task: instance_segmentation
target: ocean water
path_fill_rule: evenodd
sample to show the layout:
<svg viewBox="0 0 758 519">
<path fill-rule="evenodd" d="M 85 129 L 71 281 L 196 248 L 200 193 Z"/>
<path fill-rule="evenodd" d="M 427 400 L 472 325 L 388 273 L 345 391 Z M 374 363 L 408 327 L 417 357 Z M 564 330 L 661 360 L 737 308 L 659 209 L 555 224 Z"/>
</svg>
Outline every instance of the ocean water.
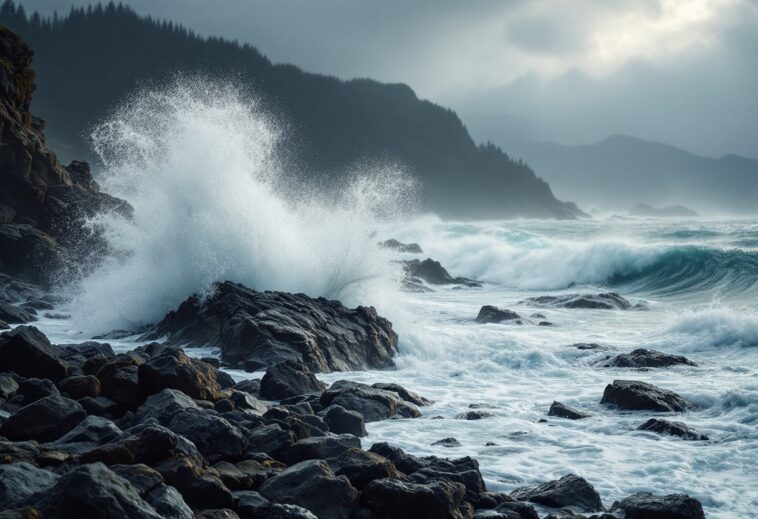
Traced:
<svg viewBox="0 0 758 519">
<path fill-rule="evenodd" d="M 711 518 L 753 517 L 758 505 L 758 220 L 649 220 L 611 216 L 583 221 L 446 222 L 415 212 L 413 181 L 396 167 L 361 165 L 338 190 L 291 180 L 277 158 L 278 127 L 259 113 L 257 102 L 231 87 L 195 80 L 162 90 L 141 92 L 103 122 L 94 132 L 94 143 L 105 164 L 99 176 L 105 190 L 130 201 L 136 210 L 133 221 L 103 214 L 91 223 L 102 227 L 113 250 L 112 256 L 80 281 L 62 280 L 61 290 L 72 299 L 62 310 L 72 318 L 36 323 L 55 342 L 81 341 L 103 331 L 154 322 L 192 293 L 207 291 L 212 281 L 230 279 L 254 288 L 294 291 L 337 298 L 350 305 L 371 304 L 391 320 L 401 339 L 396 370 L 319 374 L 326 383 L 343 378 L 365 382 L 394 381 L 436 401 L 419 419 L 370 423 L 364 447 L 385 440 L 418 455 L 476 456 L 489 488 L 500 492 L 576 472 L 594 484 L 606 505 L 637 491 L 688 493 L 700 500 Z M 605 386 L 616 378 L 642 380 L 676 392 L 701 405 L 702 410 L 672 416 L 643 412 L 620 412 L 599 404 Z M 398 259 L 414 257 L 377 248 L 377 241 L 392 237 L 421 245 L 426 256 L 441 261 L 451 274 L 484 280 L 483 288 L 432 287 L 430 293 L 403 292 Z M 591 293 L 614 290 L 639 306 L 627 311 L 538 308 L 522 303 L 526 298 L 542 294 Z M 699 365 L 642 371 L 596 367 L 600 359 L 639 347 L 685 355 Z M 637 426 L 653 416 L 682 421 L 712 438 L 710 442 L 692 442 L 635 431 Z M 481 305 L 494 305 L 526 315 L 541 312 L 555 327 L 474 323 Z M 545 416 L 553 399 L 586 410 L 593 416 L 577 422 Z M 473 422 L 457 418 L 474 403 L 495 416 Z M 600 343 L 608 350 L 579 350 L 569 345 L 581 342 Z M 462 446 L 450 448 L 430 445 L 443 438 L 456 437 Z M 111 343 L 119 350 L 135 348 L 136 342 Z M 237 379 L 262 375 L 232 371 Z M 207 349 L 193 349 L 191 355 L 213 354 Z"/>
</svg>

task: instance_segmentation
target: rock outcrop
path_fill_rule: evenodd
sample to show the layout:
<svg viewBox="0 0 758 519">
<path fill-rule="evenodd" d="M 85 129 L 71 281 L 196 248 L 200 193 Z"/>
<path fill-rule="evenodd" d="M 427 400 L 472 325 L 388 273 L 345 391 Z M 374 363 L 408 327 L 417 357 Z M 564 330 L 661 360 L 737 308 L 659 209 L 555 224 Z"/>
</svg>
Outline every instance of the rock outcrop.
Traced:
<svg viewBox="0 0 758 519">
<path fill-rule="evenodd" d="M 455 285 L 469 287 L 482 287 L 482 282 L 462 277 L 453 277 L 438 261 L 428 258 L 422 261 L 417 259 L 400 261 L 406 273 L 406 286 L 412 289 L 418 287 L 423 287 L 421 280 L 432 285 Z"/>
<path fill-rule="evenodd" d="M 632 304 L 628 300 L 616 293 L 610 292 L 609 293 L 591 294 L 569 294 L 554 296 L 550 295 L 534 297 L 526 299 L 525 302 L 539 306 L 578 309 L 612 309 L 627 310 L 632 308 Z"/>
<path fill-rule="evenodd" d="M 623 410 L 645 410 L 661 412 L 681 412 L 698 409 L 698 406 L 675 393 L 644 382 L 625 380 L 616 380 L 605 388 L 604 394 L 600 404 L 612 404 Z"/>
<path fill-rule="evenodd" d="M 668 354 L 653 350 L 641 349 L 636 349 L 629 353 L 621 354 L 601 363 L 601 366 L 606 367 L 637 368 L 653 368 L 668 367 L 678 365 L 696 366 L 697 364 L 683 356 Z"/>
<path fill-rule="evenodd" d="M 35 86 L 35 75 L 31 68 L 33 53 L 17 35 L 3 26 L 0 31 L 0 146 L 0 271 L 35 283 L 48 284 L 63 270 L 77 271 L 91 259 L 103 252 L 104 247 L 97 230 L 84 225 L 85 221 L 96 213 L 115 210 L 127 216 L 131 209 L 125 202 L 100 192 L 97 183 L 93 181 L 88 164 L 74 161 L 66 168 L 62 167 L 56 157 L 46 146 L 43 121 L 33 116 L 30 105 Z"/>
<path fill-rule="evenodd" d="M 226 282 L 217 284 L 212 295 L 204 298 L 194 295 L 181 304 L 176 310 L 168 313 L 163 320 L 144 336 L 148 341 L 165 336 L 174 344 L 220 347 L 223 362 L 250 370 L 257 370 L 289 360 L 300 362 L 314 372 L 388 368 L 394 366 L 392 357 L 397 351 L 397 337 L 390 322 L 379 316 L 373 307 L 347 308 L 337 301 L 279 292 L 258 292 L 235 283 Z"/>
</svg>

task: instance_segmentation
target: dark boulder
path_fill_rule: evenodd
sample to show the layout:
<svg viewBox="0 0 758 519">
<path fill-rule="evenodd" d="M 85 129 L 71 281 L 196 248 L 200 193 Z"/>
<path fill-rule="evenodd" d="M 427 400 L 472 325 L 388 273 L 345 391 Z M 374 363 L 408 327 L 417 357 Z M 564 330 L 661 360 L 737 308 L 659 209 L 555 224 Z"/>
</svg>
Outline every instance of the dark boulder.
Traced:
<svg viewBox="0 0 758 519">
<path fill-rule="evenodd" d="M 13 371 L 25 377 L 34 377 L 51 380 L 55 383 L 66 377 L 68 366 L 66 362 L 60 357 L 58 348 L 50 344 L 46 336 L 32 326 L 19 326 L 13 330 L 0 334 L 0 370 L 7 371 Z"/>
<path fill-rule="evenodd" d="M 201 453 L 212 462 L 227 459 L 239 459 L 248 447 L 244 432 L 235 425 L 213 412 L 199 409 L 187 408 L 174 414 L 165 426 L 169 429 L 193 442 Z"/>
<path fill-rule="evenodd" d="M 466 420 L 478 420 L 494 416 L 492 413 L 486 411 L 478 410 L 473 410 L 459 415 L 459 418 Z"/>
<path fill-rule="evenodd" d="M 505 309 L 501 309 L 490 305 L 482 306 L 475 320 L 478 323 L 498 323 L 506 321 L 512 322 L 515 321 L 523 322 L 522 318 L 518 313 Z"/>
<path fill-rule="evenodd" d="M 151 395 L 167 388 L 177 389 L 195 399 L 215 401 L 222 397 L 221 390 L 216 379 L 216 368 L 209 364 L 201 361 L 189 358 L 180 347 L 165 347 L 161 353 L 153 357 L 139 367 L 139 388 L 144 396 Z"/>
<path fill-rule="evenodd" d="M 86 397 L 97 398 L 100 394 L 100 381 L 95 376 L 89 375 L 84 375 L 80 376 L 70 376 L 60 381 L 57 385 L 60 391 L 68 395 L 69 397 L 77 400 Z"/>
<path fill-rule="evenodd" d="M 60 392 L 56 386 L 50 379 L 29 378 L 28 379 L 22 380 L 19 385 L 18 395 L 23 397 L 23 405 L 27 405 L 52 395 L 60 395 Z"/>
<path fill-rule="evenodd" d="M 403 400 L 393 391 L 378 389 L 364 384 L 342 380 L 335 382 L 321 394 L 320 400 L 321 406 L 339 405 L 345 409 L 358 412 L 363 416 L 366 422 L 378 421 L 397 416 L 407 418 L 415 418 L 421 416 L 420 411 L 413 405 Z"/>
<path fill-rule="evenodd" d="M 611 507 L 611 512 L 623 512 L 625 519 L 706 519 L 701 503 L 697 500 L 687 495 L 681 494 L 674 494 L 659 496 L 644 492 L 640 492 L 616 502 Z"/>
<path fill-rule="evenodd" d="M 557 480 L 551 481 L 537 486 L 518 489 L 512 492 L 511 496 L 517 500 L 528 501 L 555 508 L 570 507 L 575 507 L 586 512 L 604 511 L 600 496 L 591 484 L 584 479 L 573 474 L 569 474 Z"/>
<path fill-rule="evenodd" d="M 677 421 L 670 421 L 652 418 L 639 426 L 636 430 L 652 432 L 663 435 L 678 436 L 685 440 L 705 441 L 710 439 L 705 435 L 700 433 L 690 428 L 684 423 Z"/>
<path fill-rule="evenodd" d="M 77 402 L 58 395 L 51 395 L 35 402 L 20 409 L 0 425 L 0 436 L 4 436 L 12 441 L 35 440 L 42 442 L 55 440 L 78 425 L 86 416 L 86 412 Z"/>
<path fill-rule="evenodd" d="M 455 447 L 461 446 L 461 444 L 456 438 L 452 437 L 447 437 L 436 441 L 431 444 L 432 446 Z"/>
<path fill-rule="evenodd" d="M 260 494 L 270 500 L 278 503 L 298 505 L 308 510 L 321 519 L 348 519 L 356 507 L 358 493 L 345 476 L 336 476 L 325 461 L 319 460 L 307 460 L 296 464 L 288 468 L 276 476 L 265 481 L 259 489 Z"/>
<path fill-rule="evenodd" d="M 234 404 L 236 409 L 243 409 L 256 414 L 261 415 L 268 411 L 268 407 L 262 402 L 249 393 L 235 390 L 227 390 L 229 400 Z"/>
<path fill-rule="evenodd" d="M 154 467 L 162 476 L 166 484 L 173 486 L 178 490 L 189 505 L 198 508 L 232 508 L 234 501 L 232 493 L 223 483 L 221 479 L 213 469 L 206 470 L 198 460 L 183 456 L 176 456 L 157 463 Z"/>
<path fill-rule="evenodd" d="M 239 391 L 246 392 L 254 396 L 259 396 L 260 390 L 261 380 L 257 379 L 252 379 L 248 380 L 244 380 L 237 383 L 233 386 L 234 389 Z"/>
<path fill-rule="evenodd" d="M 198 407 L 194 400 L 179 390 L 173 389 L 165 389 L 148 397 L 144 403 L 136 410 L 135 417 L 136 423 L 142 423 L 150 419 L 155 419 L 164 426 L 177 412 L 190 408 L 197 409 Z"/>
<path fill-rule="evenodd" d="M 603 293 L 599 294 L 569 294 L 557 296 L 540 296 L 526 299 L 526 302 L 539 306 L 569 308 L 578 309 L 614 309 L 627 310 L 632 308 L 632 304 L 617 293 Z"/>
<path fill-rule="evenodd" d="M 547 415 L 574 420 L 582 419 L 591 416 L 589 413 L 584 412 L 562 403 L 554 401 L 551 405 Z"/>
<path fill-rule="evenodd" d="M 185 502 L 179 492 L 173 487 L 165 485 L 160 473 L 144 464 L 135 464 L 133 465 L 115 465 L 110 467 L 113 472 L 131 483 L 145 501 L 153 507 L 158 514 L 167 519 L 194 519 L 194 514 Z"/>
<path fill-rule="evenodd" d="M 1 320 L 8 324 L 23 324 L 38 320 L 37 319 L 37 315 L 33 308 L 25 308 L 1 301 L 0 302 L 0 320 Z"/>
<path fill-rule="evenodd" d="M 681 365 L 696 366 L 697 364 L 683 356 L 671 355 L 653 350 L 641 349 L 636 349 L 629 353 L 621 354 L 603 362 L 600 366 L 607 367 L 632 368 L 651 368 L 668 367 L 676 365 Z"/>
<path fill-rule="evenodd" d="M 389 239 L 378 243 L 381 248 L 394 250 L 398 252 L 405 253 L 422 254 L 423 252 L 419 244 L 415 243 L 403 243 L 395 239 Z"/>
<path fill-rule="evenodd" d="M 7 510 L 18 506 L 33 494 L 49 489 L 57 482 L 58 475 L 25 462 L 0 464 L 0 510 Z"/>
<path fill-rule="evenodd" d="M 164 318 L 146 337 L 155 339 L 166 335 L 170 342 L 202 346 L 210 345 L 221 348 L 221 360 L 231 365 L 253 370 L 275 365 L 286 360 L 298 360 L 315 372 L 393 367 L 392 356 L 397 350 L 397 336 L 387 320 L 378 316 L 373 307 L 360 307 L 351 310 L 337 302 L 320 298 L 314 299 L 302 294 L 293 294 L 278 292 L 258 292 L 237 284 L 226 282 L 216 285 L 214 294 L 209 297 L 192 296 Z"/>
<path fill-rule="evenodd" d="M 19 389 L 19 385 L 14 377 L 8 374 L 0 373 L 0 400 L 5 400 L 15 395 Z"/>
<path fill-rule="evenodd" d="M 278 457 L 292 445 L 297 439 L 296 435 L 291 430 L 283 429 L 281 425 L 277 424 L 269 424 L 253 429 L 247 436 L 248 448 L 250 452 L 255 452 L 264 453 L 274 457 Z"/>
<path fill-rule="evenodd" d="M 144 359 L 138 355 L 132 353 L 128 354 L 120 354 L 109 360 L 97 371 L 96 375 L 101 384 L 101 394 L 115 402 L 121 412 L 135 409 L 142 401 L 139 389 L 139 366 L 144 363 Z"/>
<path fill-rule="evenodd" d="M 230 509 L 207 509 L 199 512 L 195 515 L 195 519 L 241 519 L 239 515 L 234 511 Z"/>
<path fill-rule="evenodd" d="M 433 285 L 459 285 L 469 287 L 481 287 L 482 283 L 478 281 L 462 277 L 452 277 L 444 267 L 437 261 L 428 258 L 422 261 L 417 259 L 400 261 L 403 267 L 407 278 L 410 283 L 417 283 L 419 279 Z"/>
<path fill-rule="evenodd" d="M 477 510 L 474 515 L 474 519 L 539 519 L 539 516 L 534 508 L 526 503 L 510 501 L 506 501 L 498 505 L 493 509 L 481 510 Z"/>
<path fill-rule="evenodd" d="M 439 481 L 458 483 L 465 487 L 465 499 L 472 503 L 477 504 L 480 495 L 486 491 L 486 486 L 480 471 L 478 461 L 468 456 L 456 459 L 449 459 L 431 456 L 420 459 L 424 465 L 409 475 L 412 480 L 419 483 L 429 483 Z"/>
<path fill-rule="evenodd" d="M 358 438 L 350 434 L 345 434 L 339 435 L 329 434 L 329 435 L 304 438 L 297 441 L 287 449 L 281 457 L 282 461 L 289 465 L 295 464 L 305 460 L 314 459 L 325 459 L 338 456 L 350 449 L 361 447 L 361 443 Z"/>
<path fill-rule="evenodd" d="M 355 411 L 350 411 L 338 405 L 332 405 L 322 411 L 323 420 L 328 426 L 330 431 L 337 434 L 350 434 L 358 437 L 362 437 L 366 436 L 365 422 L 363 416 L 359 413 Z"/>
<path fill-rule="evenodd" d="M 44 517 L 66 517 L 86 517 L 90 519 L 107 519 L 115 517 L 127 517 L 137 519 L 160 519 L 160 515 L 146 502 L 141 498 L 138 492 L 130 482 L 118 475 L 100 462 L 76 467 L 61 477 L 53 487 L 30 497 L 27 501 L 40 511 Z"/>
<path fill-rule="evenodd" d="M 265 399 L 274 400 L 281 400 L 290 397 L 308 393 L 315 393 L 323 391 L 327 386 L 317 379 L 314 374 L 300 362 L 290 360 L 275 365 L 268 368 L 260 383 L 260 396 Z"/>
<path fill-rule="evenodd" d="M 463 486 L 457 483 L 439 482 L 428 484 L 422 484 L 402 481 L 394 479 L 379 479 L 368 484 L 362 493 L 362 505 L 380 518 L 407 519 L 435 519 L 439 518 L 460 519 L 465 518 L 459 509 L 462 503 L 465 490 Z"/>
<path fill-rule="evenodd" d="M 270 501 L 257 492 L 253 491 L 239 491 L 234 493 L 235 507 L 241 519 L 317 519 L 315 515 L 303 507 L 295 505 L 274 503 Z"/>
<path fill-rule="evenodd" d="M 346 476 L 354 487 L 361 490 L 373 480 L 385 478 L 406 479 L 388 459 L 380 455 L 355 448 L 351 448 L 343 452 L 338 457 L 333 457 L 327 460 L 330 467 L 336 476 Z"/>
<path fill-rule="evenodd" d="M 371 387 L 397 393 L 400 398 L 417 406 L 424 406 L 433 405 L 433 401 L 422 396 L 403 387 L 398 384 L 392 383 L 373 383 Z"/>
<path fill-rule="evenodd" d="M 78 401 L 89 415 L 105 416 L 109 416 L 118 409 L 118 405 L 114 402 L 106 397 L 101 396 L 96 398 L 86 397 L 79 400 Z"/>
<path fill-rule="evenodd" d="M 663 412 L 681 412 L 698 409 L 697 405 L 670 391 L 659 388 L 651 384 L 638 381 L 620 380 L 615 380 L 605 388 L 601 404 L 612 404 L 623 410 L 645 410 Z"/>
<path fill-rule="evenodd" d="M 123 431 L 115 424 L 110 420 L 97 416 L 87 416 L 82 422 L 54 442 L 55 445 L 71 443 L 89 443 L 99 445 L 114 440 L 122 435 Z"/>
<path fill-rule="evenodd" d="M 370 452 L 378 454 L 388 459 L 404 474 L 412 474 L 424 466 L 425 462 L 420 458 L 406 453 L 400 448 L 392 446 L 385 442 L 373 444 L 369 451 Z"/>
</svg>

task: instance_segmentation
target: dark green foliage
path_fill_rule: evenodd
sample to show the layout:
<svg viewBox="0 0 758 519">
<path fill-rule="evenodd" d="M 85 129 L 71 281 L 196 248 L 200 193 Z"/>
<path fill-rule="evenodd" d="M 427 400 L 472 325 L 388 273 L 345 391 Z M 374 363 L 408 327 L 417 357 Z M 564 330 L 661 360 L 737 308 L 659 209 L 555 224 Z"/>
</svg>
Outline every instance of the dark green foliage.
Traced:
<svg viewBox="0 0 758 519">
<path fill-rule="evenodd" d="M 291 65 L 275 65 L 251 46 L 214 37 L 204 38 L 177 24 L 140 16 L 126 6 L 114 3 L 73 9 L 65 16 L 46 19 L 35 14 L 29 17 L 9 0 L 0 8 L 0 21 L 19 33 L 35 51 L 38 89 L 34 103 L 35 112 L 48 121 L 49 141 L 63 154 L 86 156 L 88 130 L 123 98 L 146 82 L 161 82 L 182 71 L 236 79 L 264 100 L 270 115 L 288 125 L 282 150 L 290 150 L 285 159 L 311 175 L 337 179 L 357 163 L 388 160 L 401 164 L 421 180 L 423 200 L 427 207 L 445 216 L 472 217 L 531 216 L 546 217 L 573 217 L 581 213 L 573 205 L 557 202 L 546 183 L 536 177 L 525 163 L 513 160 L 492 144 L 477 146 L 454 112 L 418 98 L 406 84 L 384 84 L 368 79 L 344 80 L 305 72 Z"/>
</svg>

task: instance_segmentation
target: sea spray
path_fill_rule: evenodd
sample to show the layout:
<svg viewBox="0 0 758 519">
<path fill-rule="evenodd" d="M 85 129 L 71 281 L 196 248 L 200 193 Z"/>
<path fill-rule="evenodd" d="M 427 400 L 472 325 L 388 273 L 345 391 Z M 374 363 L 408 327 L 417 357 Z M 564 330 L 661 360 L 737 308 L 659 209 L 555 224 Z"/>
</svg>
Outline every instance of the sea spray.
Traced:
<svg viewBox="0 0 758 519">
<path fill-rule="evenodd" d="M 395 309 L 400 268 L 377 244 L 376 228 L 383 220 L 395 218 L 415 207 L 413 181 L 401 172 L 390 167 L 362 168 L 336 189 L 314 186 L 287 174 L 276 150 L 281 137 L 278 127 L 261 112 L 259 103 L 232 84 L 204 79 L 183 77 L 164 88 L 142 90 L 126 102 L 93 131 L 93 144 L 104 165 L 100 178 L 105 190 L 128 201 L 135 210 L 131 220 L 108 214 L 98 216 L 92 224 L 101 227 L 113 253 L 73 288 L 74 295 L 70 308 L 76 326 L 85 331 L 101 331 L 155 321 L 191 293 L 207 291 L 214 281 L 232 280 L 257 289 L 283 290 L 341 299 L 347 304 L 369 304 Z"/>
</svg>

